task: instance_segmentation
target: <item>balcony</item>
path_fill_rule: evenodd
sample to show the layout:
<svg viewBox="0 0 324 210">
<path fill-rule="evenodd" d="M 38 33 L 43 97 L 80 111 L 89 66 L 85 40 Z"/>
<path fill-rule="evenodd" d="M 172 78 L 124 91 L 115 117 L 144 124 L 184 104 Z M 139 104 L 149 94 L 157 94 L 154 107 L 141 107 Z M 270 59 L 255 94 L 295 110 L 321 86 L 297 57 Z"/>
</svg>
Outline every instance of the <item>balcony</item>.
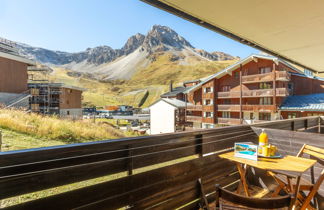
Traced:
<svg viewBox="0 0 324 210">
<path fill-rule="evenodd" d="M 274 75 L 271 71 L 271 73 L 259 74 L 252 75 L 242 76 L 242 83 L 245 84 L 255 83 L 264 82 L 269 82 L 274 80 Z M 290 81 L 290 73 L 286 71 L 276 71 L 276 81 Z"/>
<path fill-rule="evenodd" d="M 218 105 L 217 106 L 217 110 L 220 111 L 228 111 L 239 112 L 240 110 L 240 105 L 238 104 L 220 104 Z"/>
<path fill-rule="evenodd" d="M 240 96 L 240 92 L 238 91 L 230 91 L 226 92 L 218 92 L 217 95 L 218 98 L 239 98 Z"/>
<path fill-rule="evenodd" d="M 249 142 L 258 143 L 258 135 L 264 127 L 269 136 L 269 142 L 277 145 L 279 154 L 284 155 L 296 155 L 297 151 L 305 143 L 318 147 L 323 147 L 323 134 L 313 132 L 318 130 L 324 132 L 324 118 L 316 117 L 290 119 L 251 125 L 230 126 L 203 130 L 127 138 L 111 140 L 90 142 L 42 148 L 1 152 L 1 180 L 0 184 L 2 201 L 9 201 L 13 197 L 35 192 L 35 200 L 19 198 L 19 202 L 3 202 L 7 209 L 76 209 L 80 208 L 95 209 L 119 209 L 127 206 L 142 209 L 156 208 L 161 209 L 197 209 L 201 201 L 201 189 L 197 181 L 200 177 L 208 200 L 212 204 L 215 200 L 215 183 L 220 184 L 232 190 L 236 190 L 240 179 L 239 173 L 233 162 L 220 158 L 219 155 L 232 149 L 235 142 Z M 254 177 L 247 173 L 248 181 L 258 181 L 263 182 L 267 185 L 272 184 L 267 176 Z M 320 165 L 316 164 L 314 168 L 317 176 L 321 170 Z M 323 196 L 324 185 L 321 185 L 318 194 Z M 37 196 L 42 190 L 46 192 L 45 196 Z M 54 195 L 51 192 L 54 187 L 58 187 Z M 324 201 L 319 200 L 321 207 Z M 322 128 L 318 125 L 320 121 Z"/>
<path fill-rule="evenodd" d="M 243 111 L 260 112 L 271 112 L 276 111 L 276 106 L 274 105 L 264 105 L 257 104 L 253 105 L 242 105 L 242 109 Z"/>
<path fill-rule="evenodd" d="M 236 125 L 240 124 L 241 120 L 240 122 L 240 119 L 236 118 L 218 118 L 218 124 L 225 124 Z"/>
<path fill-rule="evenodd" d="M 191 122 L 202 122 L 202 116 L 188 116 L 187 114 L 186 119 L 186 121 Z"/>
<path fill-rule="evenodd" d="M 242 111 L 260 112 L 271 112 L 276 110 L 276 106 L 272 105 L 259 105 L 261 104 L 245 105 L 243 103 L 242 107 Z M 221 104 L 217 105 L 217 110 L 220 111 L 238 112 L 240 111 L 240 105 L 238 104 Z"/>
<path fill-rule="evenodd" d="M 204 93 L 203 92 L 202 97 L 208 99 L 213 99 L 214 95 L 214 93 L 212 92 L 208 92 L 210 93 Z"/>
<path fill-rule="evenodd" d="M 270 97 L 274 96 L 274 90 L 272 89 L 255 89 L 257 90 L 252 90 L 242 91 L 242 96 L 243 98 L 264 97 Z M 218 92 L 218 98 L 240 98 L 240 92 L 238 91 L 231 91 L 227 92 Z M 288 89 L 284 88 L 276 88 L 276 96 L 283 97 L 290 95 Z"/>
<path fill-rule="evenodd" d="M 189 111 L 202 111 L 202 105 L 189 105 L 185 108 Z"/>
</svg>

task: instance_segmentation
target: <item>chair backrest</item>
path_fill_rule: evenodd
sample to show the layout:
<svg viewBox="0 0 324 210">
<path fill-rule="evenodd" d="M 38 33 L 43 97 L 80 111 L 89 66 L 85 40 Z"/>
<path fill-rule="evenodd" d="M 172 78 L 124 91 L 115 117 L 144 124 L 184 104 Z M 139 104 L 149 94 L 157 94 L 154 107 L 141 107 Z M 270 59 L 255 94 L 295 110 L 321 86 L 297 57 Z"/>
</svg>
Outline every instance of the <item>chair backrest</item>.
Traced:
<svg viewBox="0 0 324 210">
<path fill-rule="evenodd" d="M 294 198 L 293 200 L 293 195 L 279 196 L 281 197 L 273 198 L 263 198 L 245 197 L 227 190 L 221 187 L 219 186 L 221 185 L 216 184 L 216 207 L 219 203 L 220 209 L 224 209 L 222 207 L 225 203 L 228 208 L 229 206 L 238 208 L 243 209 L 251 208 L 260 209 L 275 209 L 287 207 L 288 209 L 292 209 Z"/>
<path fill-rule="evenodd" d="M 324 180 L 324 167 L 315 182 L 314 165 L 311 169 L 311 181 L 313 185 L 310 192 L 309 193 L 303 203 L 301 209 L 306 209 L 308 206 L 311 200 L 316 194 Z M 303 146 L 297 155 L 299 157 L 304 156 L 302 155 L 306 154 L 310 155 L 310 158 L 313 159 L 317 160 L 317 163 L 322 164 L 320 165 L 324 166 L 324 149 L 304 144 Z"/>
<path fill-rule="evenodd" d="M 297 155 L 299 157 L 300 157 L 304 154 L 306 154 L 310 155 L 310 157 L 315 159 L 318 160 L 318 164 L 319 163 L 322 165 L 324 165 L 324 149 L 317 147 L 312 146 L 305 144 L 303 146 Z"/>
</svg>

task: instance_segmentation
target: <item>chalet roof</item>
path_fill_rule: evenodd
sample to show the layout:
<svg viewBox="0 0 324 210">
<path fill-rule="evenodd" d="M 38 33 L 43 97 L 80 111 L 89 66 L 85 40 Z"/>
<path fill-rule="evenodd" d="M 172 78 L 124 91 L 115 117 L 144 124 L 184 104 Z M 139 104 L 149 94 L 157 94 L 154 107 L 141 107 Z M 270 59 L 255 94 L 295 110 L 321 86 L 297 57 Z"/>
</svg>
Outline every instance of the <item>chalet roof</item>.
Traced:
<svg viewBox="0 0 324 210">
<path fill-rule="evenodd" d="M 9 53 L 4 52 L 0 52 L 0 57 L 6 58 L 7 59 L 14 60 L 20 62 L 25 63 L 30 66 L 32 66 L 36 65 L 36 62 L 32 60 L 25 58 L 21 56 Z"/>
<path fill-rule="evenodd" d="M 230 74 L 233 70 L 237 69 L 240 65 L 244 65 L 254 60 L 257 60 L 258 58 L 263 59 L 271 60 L 275 62 L 276 63 L 282 63 L 293 69 L 301 74 L 305 74 L 297 68 L 293 66 L 287 62 L 279 58 L 273 56 L 267 55 L 253 54 L 231 65 L 224 69 L 219 72 L 215 73 L 216 74 L 211 75 L 196 85 L 189 88 L 185 91 L 185 93 L 189 93 L 189 92 L 198 88 L 205 83 L 215 78 L 220 78 L 227 74 Z"/>
<path fill-rule="evenodd" d="M 324 19 L 324 1 L 311 1 L 313 2 L 290 0 L 280 1 L 258 0 L 239 1 L 235 0 L 206 0 L 202 1 L 192 0 L 141 0 L 167 11 L 199 25 L 228 37 L 239 42 L 281 58 L 310 70 L 317 72 L 324 72 L 324 37 L 324 27 L 323 23 Z M 274 15 L 274 11 L 278 11 L 279 7 L 284 12 L 278 12 Z"/>
<path fill-rule="evenodd" d="M 184 101 L 173 98 L 162 98 L 158 100 L 149 106 L 150 107 L 157 103 L 161 101 L 163 101 L 177 108 L 183 108 L 189 105 L 193 105 L 191 103 L 187 103 Z"/>
<path fill-rule="evenodd" d="M 162 97 L 173 97 L 180 93 L 182 93 L 188 89 L 190 87 L 185 88 L 187 87 L 184 87 L 180 86 L 182 87 L 178 87 L 172 88 L 174 89 L 170 92 L 165 93 L 160 96 Z"/>
<path fill-rule="evenodd" d="M 288 96 L 284 102 L 279 108 L 280 110 L 291 111 L 320 111 L 324 112 L 324 93 L 320 93 L 318 94 L 302 95 Z"/>
<path fill-rule="evenodd" d="M 192 83 L 196 82 L 200 82 L 200 80 L 198 79 L 194 80 L 192 80 L 184 81 L 183 84 Z"/>
</svg>

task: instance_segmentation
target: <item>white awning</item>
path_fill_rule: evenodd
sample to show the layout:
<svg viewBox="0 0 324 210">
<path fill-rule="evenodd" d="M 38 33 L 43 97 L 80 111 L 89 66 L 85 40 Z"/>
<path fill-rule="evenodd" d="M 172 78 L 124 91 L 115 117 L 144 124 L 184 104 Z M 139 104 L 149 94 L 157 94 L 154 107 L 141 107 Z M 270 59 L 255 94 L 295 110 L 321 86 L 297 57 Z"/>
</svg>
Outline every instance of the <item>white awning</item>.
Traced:
<svg viewBox="0 0 324 210">
<path fill-rule="evenodd" d="M 141 0 L 148 3 L 184 18 L 236 40 L 276 56 L 287 60 L 310 70 L 318 72 L 324 72 L 324 1 L 320 0 L 216 0 Z"/>
</svg>

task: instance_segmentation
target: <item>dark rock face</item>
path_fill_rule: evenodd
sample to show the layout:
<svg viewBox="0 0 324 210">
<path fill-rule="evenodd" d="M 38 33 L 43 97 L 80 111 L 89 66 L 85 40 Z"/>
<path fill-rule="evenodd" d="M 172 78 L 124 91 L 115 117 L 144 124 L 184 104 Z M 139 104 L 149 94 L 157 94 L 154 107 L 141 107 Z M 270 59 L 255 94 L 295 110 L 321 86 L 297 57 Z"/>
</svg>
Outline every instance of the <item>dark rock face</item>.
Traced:
<svg viewBox="0 0 324 210">
<path fill-rule="evenodd" d="M 81 52 L 72 53 L 57 51 L 53 51 L 42 48 L 38 48 L 23 44 L 17 43 L 17 46 L 21 55 L 35 60 L 41 63 L 59 65 L 85 62 L 91 64 L 98 65 L 111 62 L 122 56 L 126 56 L 138 49 L 141 51 L 146 51 L 150 53 L 167 51 L 171 50 L 178 51 L 188 48 L 206 58 L 212 60 L 226 60 L 233 59 L 236 57 L 220 52 L 216 52 L 210 53 L 206 51 L 196 49 L 185 39 L 179 35 L 173 30 L 167 26 L 154 25 L 146 36 L 139 33 L 130 37 L 121 49 L 113 49 L 108 46 L 100 46 L 93 48 L 89 48 Z"/>
<path fill-rule="evenodd" d="M 120 51 L 120 55 L 127 55 L 133 52 L 143 44 L 145 38 L 146 37 L 142 34 L 139 33 L 135 35 L 130 37 L 127 41 L 126 43 Z"/>
</svg>

